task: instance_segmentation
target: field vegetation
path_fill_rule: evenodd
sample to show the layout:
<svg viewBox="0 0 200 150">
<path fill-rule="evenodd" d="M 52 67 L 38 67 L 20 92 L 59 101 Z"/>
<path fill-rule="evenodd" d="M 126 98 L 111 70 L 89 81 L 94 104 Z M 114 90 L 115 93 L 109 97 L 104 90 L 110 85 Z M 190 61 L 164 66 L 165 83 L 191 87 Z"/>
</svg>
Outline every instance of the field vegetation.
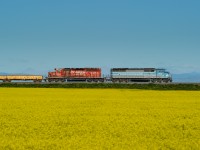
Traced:
<svg viewBox="0 0 200 150">
<path fill-rule="evenodd" d="M 200 91 L 160 91 L 144 90 L 122 89 L 82 89 L 36 88 L 0 88 L 0 149 L 89 149 L 200 149 Z"/>
<path fill-rule="evenodd" d="M 140 84 L 134 83 L 136 84 L 117 83 L 49 83 L 42 83 L 44 84 L 36 83 L 30 83 L 32 82 L 26 83 L 15 83 L 17 82 L 9 83 L 4 83 L 0 82 L 0 87 L 11 87 L 30 88 L 89 88 L 108 89 L 137 89 L 156 90 L 177 90 L 198 91 L 196 90 L 200 91 L 200 83 L 192 83 L 184 84 L 185 83 L 178 84 L 152 84 L 146 83 Z"/>
</svg>

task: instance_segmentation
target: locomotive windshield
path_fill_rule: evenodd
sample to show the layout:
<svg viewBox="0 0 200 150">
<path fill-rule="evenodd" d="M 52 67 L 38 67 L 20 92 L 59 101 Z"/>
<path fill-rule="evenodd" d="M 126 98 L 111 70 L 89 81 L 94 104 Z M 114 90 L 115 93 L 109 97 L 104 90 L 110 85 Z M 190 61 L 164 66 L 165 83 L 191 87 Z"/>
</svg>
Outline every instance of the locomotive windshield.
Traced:
<svg viewBox="0 0 200 150">
<path fill-rule="evenodd" d="M 158 73 L 159 72 L 166 72 L 166 69 L 156 69 Z"/>
</svg>

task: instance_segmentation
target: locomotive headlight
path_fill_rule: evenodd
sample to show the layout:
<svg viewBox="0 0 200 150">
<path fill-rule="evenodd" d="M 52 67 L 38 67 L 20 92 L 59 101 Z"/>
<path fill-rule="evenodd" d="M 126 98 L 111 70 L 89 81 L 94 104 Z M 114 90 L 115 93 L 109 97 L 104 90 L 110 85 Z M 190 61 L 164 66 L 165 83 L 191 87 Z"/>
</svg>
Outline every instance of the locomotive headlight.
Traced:
<svg viewBox="0 0 200 150">
<path fill-rule="evenodd" d="M 170 76 L 169 73 L 165 73 L 165 76 L 168 77 Z"/>
</svg>

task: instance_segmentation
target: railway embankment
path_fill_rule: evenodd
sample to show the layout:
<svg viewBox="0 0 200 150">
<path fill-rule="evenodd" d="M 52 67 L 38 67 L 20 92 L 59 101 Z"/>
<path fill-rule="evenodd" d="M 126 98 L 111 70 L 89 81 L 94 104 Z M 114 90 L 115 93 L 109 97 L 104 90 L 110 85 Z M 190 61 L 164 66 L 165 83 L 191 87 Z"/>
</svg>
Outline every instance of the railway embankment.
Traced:
<svg viewBox="0 0 200 150">
<path fill-rule="evenodd" d="M 141 83 L 133 83 L 129 84 L 119 83 L 29 83 L 31 82 L 23 83 L 25 82 L 18 83 L 14 83 L 0 83 L 0 87 L 15 88 L 89 88 L 108 89 L 135 89 L 154 90 L 181 90 L 192 91 L 197 90 L 195 91 L 200 91 L 200 83 L 177 83 L 163 84 Z"/>
</svg>

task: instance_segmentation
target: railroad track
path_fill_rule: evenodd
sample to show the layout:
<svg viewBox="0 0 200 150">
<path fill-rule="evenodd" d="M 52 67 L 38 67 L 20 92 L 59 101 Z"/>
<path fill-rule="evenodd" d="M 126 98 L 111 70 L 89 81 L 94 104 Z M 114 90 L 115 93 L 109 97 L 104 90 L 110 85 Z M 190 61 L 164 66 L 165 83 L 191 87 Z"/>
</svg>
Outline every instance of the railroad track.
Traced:
<svg viewBox="0 0 200 150">
<path fill-rule="evenodd" d="M 200 85 L 200 82 L 192 83 L 194 82 L 190 83 L 192 82 L 180 82 L 164 83 L 155 83 L 143 82 L 139 82 L 123 83 L 115 83 L 109 82 L 99 83 L 91 82 L 93 83 L 89 82 L 90 83 L 86 82 L 50 82 L 52 83 L 46 82 L 39 82 L 41 83 L 35 82 L 37 83 L 31 82 L 12 82 L 8 83 L 0 82 L 0 84 L 37 84 L 46 85 L 51 84 L 49 85 L 54 84 L 142 84 L 140 85 L 144 84 L 148 84 L 161 85 L 176 85 L 180 84 L 185 85 L 185 84 L 188 85 L 186 84 L 191 85 Z"/>
</svg>

